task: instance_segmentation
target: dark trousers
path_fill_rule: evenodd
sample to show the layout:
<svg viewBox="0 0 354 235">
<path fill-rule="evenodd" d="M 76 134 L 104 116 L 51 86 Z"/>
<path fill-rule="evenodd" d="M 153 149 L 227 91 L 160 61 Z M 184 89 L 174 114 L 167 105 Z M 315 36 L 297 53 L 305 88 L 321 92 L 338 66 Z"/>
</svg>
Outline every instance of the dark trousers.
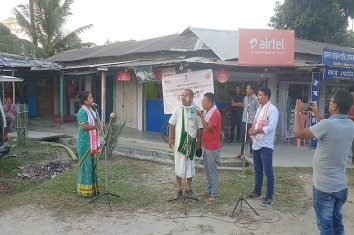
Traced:
<svg viewBox="0 0 354 235">
<path fill-rule="evenodd" d="M 242 122 L 241 137 L 241 151 L 239 151 L 243 154 L 244 153 L 245 141 L 246 122 Z M 252 127 L 252 123 L 247 123 L 247 135 L 246 140 L 249 144 L 250 148 L 250 154 L 252 154 L 252 141 L 249 134 L 248 133 L 249 129 Z"/>
<path fill-rule="evenodd" d="M 242 117 L 242 113 L 240 114 L 231 114 L 231 123 L 230 138 L 230 142 L 234 142 L 234 139 L 235 125 L 237 126 L 237 142 L 241 142 L 241 133 Z"/>
<path fill-rule="evenodd" d="M 273 154 L 273 149 L 262 147 L 261 149 L 257 150 L 253 150 L 253 159 L 255 174 L 255 187 L 253 192 L 258 195 L 261 195 L 263 180 L 263 173 L 264 173 L 267 179 L 266 199 L 273 199 L 274 185 L 274 175 L 272 162 Z"/>
</svg>

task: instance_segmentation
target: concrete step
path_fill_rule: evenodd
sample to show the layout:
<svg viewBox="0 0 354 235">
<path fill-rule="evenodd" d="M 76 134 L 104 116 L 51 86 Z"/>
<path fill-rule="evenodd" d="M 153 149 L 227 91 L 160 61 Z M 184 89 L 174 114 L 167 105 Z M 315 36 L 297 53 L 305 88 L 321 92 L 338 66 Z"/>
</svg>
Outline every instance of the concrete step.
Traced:
<svg viewBox="0 0 354 235">
<path fill-rule="evenodd" d="M 163 151 L 155 149 L 149 148 L 142 148 L 134 146 L 130 146 L 118 144 L 114 149 L 114 153 L 119 155 L 141 159 L 145 160 L 149 160 L 167 163 L 174 164 L 174 156 L 172 151 Z M 221 160 L 219 168 L 231 169 L 235 168 L 242 168 L 242 161 L 238 159 L 229 157 L 230 158 L 221 158 Z M 203 159 L 201 158 L 195 157 L 195 163 L 197 167 L 203 167 Z M 250 162 L 246 160 L 245 167 L 250 167 Z"/>
</svg>

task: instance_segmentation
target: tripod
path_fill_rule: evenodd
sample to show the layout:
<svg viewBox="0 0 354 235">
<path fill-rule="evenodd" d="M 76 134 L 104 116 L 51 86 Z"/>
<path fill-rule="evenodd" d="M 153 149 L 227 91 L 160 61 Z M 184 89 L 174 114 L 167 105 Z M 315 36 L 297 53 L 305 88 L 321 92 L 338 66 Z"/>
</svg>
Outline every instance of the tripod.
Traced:
<svg viewBox="0 0 354 235">
<path fill-rule="evenodd" d="M 106 196 L 107 201 L 109 206 L 109 209 L 112 210 L 109 196 L 119 197 L 119 196 L 108 191 L 108 187 L 107 170 L 107 155 L 108 141 L 107 142 L 108 131 L 106 133 L 103 126 L 105 124 L 102 124 L 98 114 L 97 109 L 98 106 L 96 106 L 96 108 L 95 112 L 98 117 L 101 124 L 101 130 L 104 136 L 104 145 L 102 146 L 102 150 L 104 147 L 104 156 L 105 174 L 105 191 L 98 196 L 92 200 L 88 202 L 91 203 L 100 198 L 104 196 Z M 109 123 L 108 130 L 109 128 L 111 124 L 111 118 Z M 100 156 L 102 152 L 101 150 L 100 154 Z"/>
<path fill-rule="evenodd" d="M 189 158 L 189 137 L 188 130 L 189 126 L 188 111 L 188 105 L 187 107 L 187 128 L 186 133 L 187 131 L 186 151 L 185 158 L 185 162 L 184 169 L 185 167 L 184 174 L 184 193 L 182 196 L 184 208 L 185 215 L 187 215 L 186 203 L 186 199 L 194 200 L 198 201 L 198 199 L 196 198 L 192 198 L 186 197 L 185 193 L 187 188 L 186 183 L 187 185 L 187 166 Z M 179 198 L 175 198 L 167 201 L 170 202 L 175 201 L 181 199 Z M 184 112 L 182 112 L 183 117 L 184 119 Z M 191 167 L 191 173 L 192 171 L 192 165 Z M 181 108 L 184 109 L 184 107 Z M 187 101 L 188 103 L 188 98 Z"/>
<path fill-rule="evenodd" d="M 241 191 L 241 195 L 238 200 L 233 210 L 231 218 L 232 216 L 233 218 L 236 209 L 239 204 L 240 204 L 241 209 L 240 210 L 242 213 L 243 209 L 242 211 L 243 200 L 259 217 L 259 215 L 256 210 L 252 207 L 244 197 L 243 194 L 244 186 L 244 182 L 245 174 L 244 176 L 245 166 L 245 159 L 246 149 L 245 145 L 247 140 L 248 119 L 249 111 L 249 103 L 246 108 L 246 122 L 244 140 L 244 147 L 242 163 L 242 172 Z"/>
</svg>

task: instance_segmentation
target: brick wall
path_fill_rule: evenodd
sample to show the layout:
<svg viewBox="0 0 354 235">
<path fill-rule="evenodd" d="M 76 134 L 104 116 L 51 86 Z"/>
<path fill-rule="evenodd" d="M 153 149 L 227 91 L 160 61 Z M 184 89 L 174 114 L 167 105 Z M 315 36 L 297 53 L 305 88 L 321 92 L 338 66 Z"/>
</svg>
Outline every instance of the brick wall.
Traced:
<svg viewBox="0 0 354 235">
<path fill-rule="evenodd" d="M 53 91 L 54 93 L 53 84 L 53 78 L 49 78 L 44 76 L 37 76 L 36 80 L 37 84 L 37 108 L 38 116 L 53 116 L 54 114 L 54 104 Z"/>
</svg>

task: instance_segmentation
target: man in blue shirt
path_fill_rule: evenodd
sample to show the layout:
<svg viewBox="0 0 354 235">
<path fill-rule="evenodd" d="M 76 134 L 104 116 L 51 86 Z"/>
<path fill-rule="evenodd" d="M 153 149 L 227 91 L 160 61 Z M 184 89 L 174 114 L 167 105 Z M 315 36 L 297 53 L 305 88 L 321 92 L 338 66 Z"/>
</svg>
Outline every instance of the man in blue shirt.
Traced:
<svg viewBox="0 0 354 235">
<path fill-rule="evenodd" d="M 301 114 L 304 108 L 303 103 L 299 100 L 296 101 L 295 112 L 295 133 L 297 138 L 304 139 L 308 139 L 317 138 L 318 141 L 313 160 L 313 204 L 316 214 L 318 228 L 322 234 L 345 234 L 342 222 L 342 208 L 347 198 L 348 193 L 346 179 L 346 169 L 347 159 L 354 136 L 354 125 L 353 121 L 347 118 L 347 114 L 353 102 L 353 98 L 349 91 L 341 89 L 332 96 L 329 107 L 330 118 L 323 120 L 321 115 L 319 114 L 317 105 L 311 101 L 311 108 L 313 114 L 319 122 L 315 125 L 309 128 L 304 128 L 301 124 Z"/>
</svg>

